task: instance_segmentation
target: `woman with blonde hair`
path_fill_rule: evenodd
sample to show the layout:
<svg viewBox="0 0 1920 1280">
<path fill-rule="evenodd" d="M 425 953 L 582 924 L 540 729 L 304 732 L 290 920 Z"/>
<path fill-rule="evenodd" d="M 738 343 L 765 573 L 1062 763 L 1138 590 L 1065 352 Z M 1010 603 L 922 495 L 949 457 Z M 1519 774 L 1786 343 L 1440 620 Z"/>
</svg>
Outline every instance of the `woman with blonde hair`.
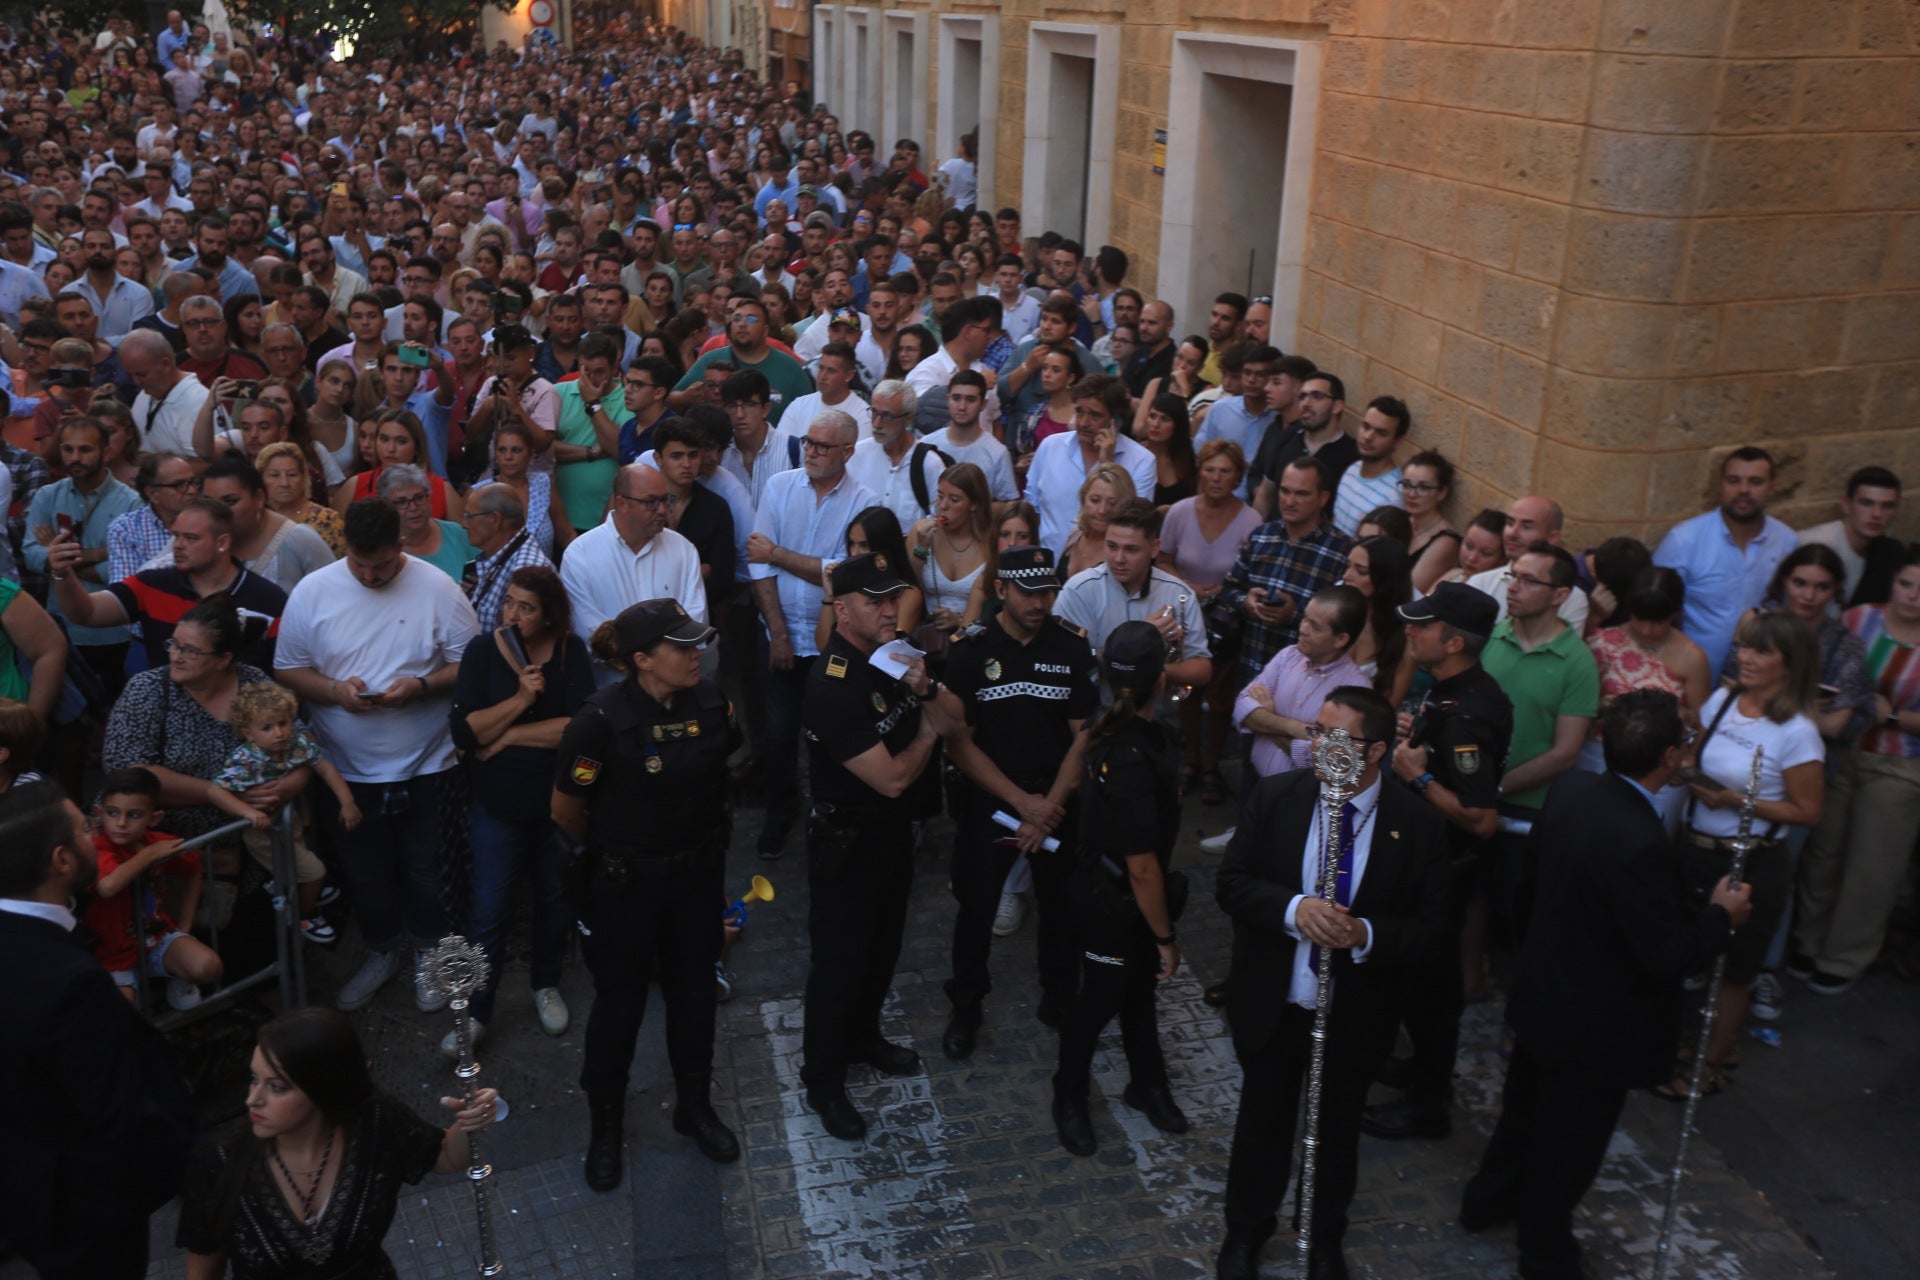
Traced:
<svg viewBox="0 0 1920 1280">
<path fill-rule="evenodd" d="M 345 554 L 343 518 L 339 512 L 312 500 L 310 468 L 301 447 L 289 440 L 266 445 L 253 460 L 266 486 L 269 508 L 295 522 L 310 527 L 321 536 L 337 560 Z"/>
<path fill-rule="evenodd" d="M 1130 474 L 1116 462 L 1100 463 L 1089 470 L 1079 490 L 1080 509 L 1073 528 L 1060 552 L 1060 578 L 1063 584 L 1075 574 L 1105 562 L 1105 538 L 1108 516 L 1118 504 L 1138 496 Z"/>
<path fill-rule="evenodd" d="M 987 563 L 991 539 L 992 502 L 985 474 L 976 464 L 963 462 L 951 467 L 939 477 L 933 515 L 914 524 L 912 553 L 921 560 L 928 621 L 950 634 L 959 630 L 973 589 Z"/>
</svg>

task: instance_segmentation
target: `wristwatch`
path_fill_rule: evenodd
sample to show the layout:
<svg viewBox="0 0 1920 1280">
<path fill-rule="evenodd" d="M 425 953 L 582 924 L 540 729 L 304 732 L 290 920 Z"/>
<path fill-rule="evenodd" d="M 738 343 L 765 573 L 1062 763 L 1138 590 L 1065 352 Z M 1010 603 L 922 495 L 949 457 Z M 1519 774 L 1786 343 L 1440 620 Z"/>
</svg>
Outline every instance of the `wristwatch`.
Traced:
<svg viewBox="0 0 1920 1280">
<path fill-rule="evenodd" d="M 1899 711 L 1891 711 L 1885 718 L 1883 723 L 1886 727 L 1897 731 L 1900 730 Z"/>
<path fill-rule="evenodd" d="M 584 402 L 584 408 L 589 415 L 599 412 L 601 406 L 601 402 L 596 400 L 591 402 Z"/>
<path fill-rule="evenodd" d="M 1153 940 L 1156 946 L 1171 946 L 1176 944 L 1177 938 L 1177 933 L 1170 931 L 1168 935 L 1163 936 L 1155 936 Z"/>
<path fill-rule="evenodd" d="M 601 460 L 605 455 L 601 446 L 597 442 L 588 448 L 586 455 L 586 460 L 591 461 Z"/>
<path fill-rule="evenodd" d="M 1431 772 L 1426 772 L 1406 784 L 1416 793 L 1424 795 L 1428 787 L 1436 779 Z"/>
</svg>

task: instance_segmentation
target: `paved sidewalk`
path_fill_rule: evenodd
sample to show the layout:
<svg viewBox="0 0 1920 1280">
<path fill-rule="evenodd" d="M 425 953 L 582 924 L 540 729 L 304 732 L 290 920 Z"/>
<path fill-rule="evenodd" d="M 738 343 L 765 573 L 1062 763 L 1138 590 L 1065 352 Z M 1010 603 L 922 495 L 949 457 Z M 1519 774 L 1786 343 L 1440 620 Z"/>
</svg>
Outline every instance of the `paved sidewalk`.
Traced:
<svg viewBox="0 0 1920 1280">
<path fill-rule="evenodd" d="M 1114 1030 L 1095 1065 L 1097 1156 L 1081 1161 L 1059 1149 L 1047 1110 L 1057 1037 L 1032 1017 L 1033 922 L 995 945 L 995 991 L 973 1061 L 956 1065 L 939 1056 L 951 908 L 945 881 L 946 825 L 934 823 L 918 858 L 908 935 L 886 1029 L 924 1054 L 923 1074 L 888 1080 L 857 1068 L 851 1091 L 874 1128 L 861 1146 L 831 1139 L 801 1102 L 797 1074 L 806 955 L 804 855 L 768 867 L 753 858 L 747 834 L 735 842 L 729 884 L 766 871 L 780 896 L 754 908 L 751 929 L 734 957 L 738 995 L 721 1009 L 715 1103 L 746 1146 L 739 1165 L 715 1168 L 668 1127 L 672 1081 L 664 1060 L 657 999 L 644 1028 L 629 1107 L 630 1176 L 616 1194 L 594 1195 L 579 1178 L 586 1105 L 574 1084 L 591 987 L 582 965 L 571 964 L 563 984 L 575 1021 L 560 1040 L 540 1034 L 521 964 L 510 965 L 495 1026 L 479 1051 L 485 1075 L 514 1105 L 490 1144 L 500 1254 L 513 1277 L 898 1277 L 1153 1280 L 1210 1275 L 1239 1077 L 1222 1018 L 1201 1001 L 1201 988 L 1224 968 L 1229 930 L 1210 893 L 1214 860 L 1196 852 L 1191 827 L 1175 862 L 1194 873 L 1193 904 L 1181 930 L 1187 965 L 1161 996 L 1161 1025 L 1177 1095 L 1194 1128 L 1181 1138 L 1162 1135 L 1120 1101 L 1126 1073 Z M 1497 1005 L 1468 1011 L 1455 1137 L 1440 1143 L 1364 1143 L 1348 1253 L 1357 1276 L 1461 1278 L 1513 1276 L 1511 1229 L 1470 1237 L 1454 1224 L 1458 1193 L 1491 1129 L 1498 1097 Z M 1694 1280 L 1825 1276 L 1820 1260 L 1767 1200 L 1726 1167 L 1712 1143 L 1698 1140 L 1672 1276 Z M 1648 1276 L 1679 1108 L 1637 1095 L 1578 1225 L 1596 1277 Z M 451 1015 L 419 1015 L 398 983 L 358 1018 L 381 1084 L 427 1113 L 454 1079 L 434 1048 Z M 462 1179 L 432 1178 L 406 1195 L 387 1245 L 403 1278 L 473 1275 L 471 1190 Z M 168 1214 L 156 1221 L 155 1277 L 184 1276 Z M 351 967 L 348 955 L 318 957 L 315 997 L 326 995 Z M 1267 1247 L 1267 1274 L 1291 1274 L 1291 1237 L 1284 1231 Z"/>
</svg>

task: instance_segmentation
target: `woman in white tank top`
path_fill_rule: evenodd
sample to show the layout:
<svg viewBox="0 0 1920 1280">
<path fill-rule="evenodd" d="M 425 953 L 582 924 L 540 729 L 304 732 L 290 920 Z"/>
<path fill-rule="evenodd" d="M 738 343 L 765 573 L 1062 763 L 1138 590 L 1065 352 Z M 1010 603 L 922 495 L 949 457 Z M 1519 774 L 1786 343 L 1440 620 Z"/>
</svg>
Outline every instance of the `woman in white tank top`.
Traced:
<svg viewBox="0 0 1920 1280">
<path fill-rule="evenodd" d="M 933 515 L 915 524 L 913 553 L 920 559 L 929 621 L 950 634 L 958 630 L 973 587 L 987 561 L 992 513 L 991 500 L 984 472 L 975 464 L 962 462 L 948 469 L 939 479 Z"/>
</svg>

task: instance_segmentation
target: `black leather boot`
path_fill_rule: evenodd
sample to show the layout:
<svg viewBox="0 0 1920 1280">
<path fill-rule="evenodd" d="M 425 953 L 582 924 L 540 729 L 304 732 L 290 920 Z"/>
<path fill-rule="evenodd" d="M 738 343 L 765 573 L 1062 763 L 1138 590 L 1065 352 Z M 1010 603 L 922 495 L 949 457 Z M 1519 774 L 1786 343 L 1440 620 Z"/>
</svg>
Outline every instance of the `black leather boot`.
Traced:
<svg viewBox="0 0 1920 1280">
<path fill-rule="evenodd" d="M 739 1159 L 741 1149 L 737 1139 L 721 1120 L 710 1103 L 710 1081 L 704 1077 L 696 1077 L 678 1084 L 676 1089 L 677 1101 L 672 1117 L 672 1125 L 676 1132 L 693 1138 L 702 1155 L 718 1163 L 730 1163 Z"/>
<path fill-rule="evenodd" d="M 623 1132 L 624 1128 L 624 1096 L 608 1099 L 589 1099 L 590 1115 L 590 1138 L 585 1160 L 585 1180 L 591 1189 L 602 1192 L 611 1191 L 619 1186 L 624 1172 Z"/>
</svg>

